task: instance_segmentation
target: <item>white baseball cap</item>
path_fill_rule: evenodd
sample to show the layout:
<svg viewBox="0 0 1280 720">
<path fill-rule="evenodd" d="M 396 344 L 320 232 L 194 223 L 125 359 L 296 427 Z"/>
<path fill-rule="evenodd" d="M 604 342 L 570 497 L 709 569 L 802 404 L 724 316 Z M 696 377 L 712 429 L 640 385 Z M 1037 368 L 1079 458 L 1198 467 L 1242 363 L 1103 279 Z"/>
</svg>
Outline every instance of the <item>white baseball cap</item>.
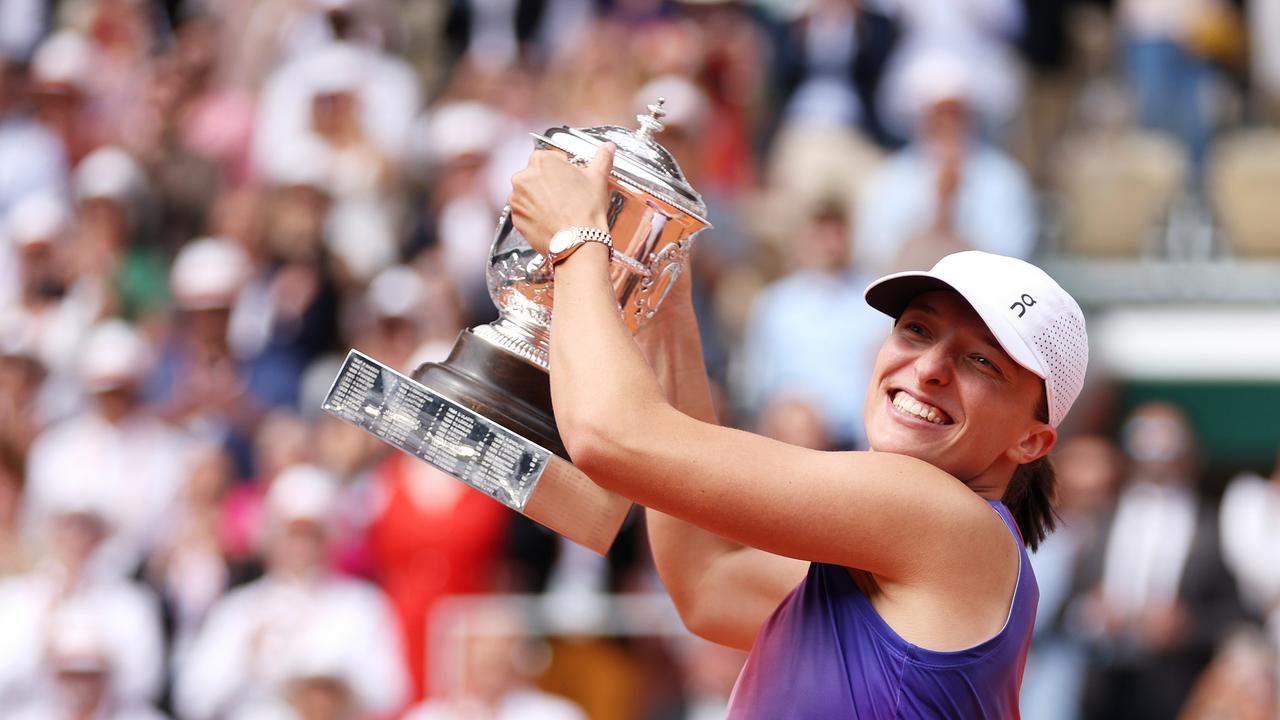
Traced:
<svg viewBox="0 0 1280 720">
<path fill-rule="evenodd" d="M 104 146 L 94 151 L 82 160 L 75 168 L 72 181 L 75 196 L 79 201 L 102 198 L 122 203 L 131 202 L 146 189 L 146 177 L 142 168 L 126 150 L 115 146 Z"/>
<path fill-rule="evenodd" d="M 418 314 L 427 292 L 425 283 L 420 275 L 411 268 L 403 265 L 397 265 L 382 270 L 370 283 L 366 296 L 366 300 L 373 313 L 380 318 L 413 318 Z"/>
<path fill-rule="evenodd" d="M 335 510 L 338 499 L 337 479 L 330 473 L 314 465 L 296 464 L 282 471 L 272 482 L 267 495 L 267 504 L 271 517 L 276 521 L 282 523 L 304 520 L 326 525 Z"/>
<path fill-rule="evenodd" d="M 176 257 L 170 273 L 170 287 L 178 306 L 185 310 L 204 310 L 228 308 L 234 305 L 236 297 L 248 279 L 251 271 L 251 262 L 244 250 L 232 240 L 218 237 L 205 237 L 196 239 L 183 247 Z"/>
<path fill-rule="evenodd" d="M 8 234 L 14 245 L 20 248 L 56 241 L 62 238 L 69 226 L 71 217 L 65 202 L 55 195 L 40 193 L 24 196 L 13 206 L 7 217 Z"/>
<path fill-rule="evenodd" d="M 54 85 L 82 86 L 92 72 L 94 61 L 94 49 L 88 40 L 80 33 L 70 30 L 55 32 L 42 42 L 32 58 L 32 75 L 37 82 Z"/>
<path fill-rule="evenodd" d="M 81 379 L 89 392 L 101 392 L 119 388 L 138 381 L 145 375 L 151 364 L 151 353 L 147 343 L 129 323 L 119 319 L 107 319 L 92 327 L 85 340 L 80 355 L 79 367 Z"/>
<path fill-rule="evenodd" d="M 1075 300 L 1043 270 L 1022 260 L 978 251 L 966 251 L 948 255 L 937 262 L 931 270 L 902 272 L 883 277 L 869 285 L 865 291 L 865 298 L 869 305 L 894 318 L 898 318 L 913 298 L 925 292 L 948 289 L 958 292 L 976 311 L 1005 352 L 1017 363 L 1044 379 L 1051 425 L 1058 426 L 1082 389 L 1088 361 L 1088 342 L 1083 314 Z"/>
</svg>

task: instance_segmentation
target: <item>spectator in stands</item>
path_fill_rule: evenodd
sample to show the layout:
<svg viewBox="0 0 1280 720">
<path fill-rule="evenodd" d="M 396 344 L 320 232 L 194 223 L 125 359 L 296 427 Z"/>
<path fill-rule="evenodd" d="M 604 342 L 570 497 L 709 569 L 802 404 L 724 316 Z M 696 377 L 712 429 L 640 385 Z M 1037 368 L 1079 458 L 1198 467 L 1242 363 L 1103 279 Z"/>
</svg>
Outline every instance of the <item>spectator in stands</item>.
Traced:
<svg viewBox="0 0 1280 720">
<path fill-rule="evenodd" d="M 274 480 L 268 494 L 268 521 L 267 574 L 262 578 L 232 591 L 214 606 L 178 675 L 174 705 L 181 717 L 202 720 L 250 711 L 261 705 L 278 704 L 287 694 L 296 675 L 289 659 L 325 661 L 324 677 L 339 677 L 350 691 L 350 700 L 358 712 L 381 716 L 399 710 L 408 699 L 400 636 L 388 601 L 378 589 L 363 582 L 338 576 L 328 569 L 329 532 L 336 507 L 336 480 L 316 467 L 301 465 L 292 467 Z"/>
<path fill-rule="evenodd" d="M 21 706 L 56 700 L 59 671 L 58 634 L 69 630 L 84 617 L 92 618 L 97 648 L 110 659 L 110 696 L 124 706 L 156 701 L 164 671 L 159 610 L 153 597 L 140 586 L 103 569 L 103 541 L 110 536 L 112 508 L 106 488 L 87 482 L 95 473 L 95 465 L 85 464 L 79 472 L 69 471 L 55 478 L 56 486 L 46 488 L 48 542 L 45 553 L 31 572 L 0 582 L 0 637 L 4 638 L 5 652 L 0 654 L 0 715 L 11 718 Z M 52 639 L 55 653 L 47 653 Z"/>
<path fill-rule="evenodd" d="M 94 115 L 88 92 L 88 83 L 94 64 L 94 49 L 81 32 L 67 29 L 56 32 L 42 41 L 33 58 L 31 67 L 32 101 L 36 117 L 60 139 L 71 167 L 77 165 L 97 147 L 107 141 L 105 124 Z"/>
<path fill-rule="evenodd" d="M 347 272 L 363 281 L 393 262 L 399 252 L 396 235 L 399 194 L 400 159 L 407 155 L 411 127 L 419 112 L 421 101 L 418 85 L 409 66 L 402 59 L 349 37 L 353 23 L 327 16 L 335 40 L 302 52 L 275 71 L 264 86 L 254 139 L 255 166 L 273 180 L 288 172 L 289 150 L 299 137 L 321 146 L 328 155 L 327 186 L 332 202 L 326 238 L 330 250 L 345 266 Z"/>
<path fill-rule="evenodd" d="M 74 481 L 81 492 L 99 494 L 101 509 L 112 530 L 99 554 L 102 567 L 122 577 L 135 573 L 152 549 L 163 521 L 172 511 L 190 464 L 189 439 L 175 428 L 155 417 L 143 403 L 139 386 L 150 370 L 150 352 L 144 340 L 125 322 L 111 319 L 95 327 L 79 351 L 81 380 L 89 398 L 89 406 L 78 414 L 45 430 L 36 440 L 30 452 L 23 522 L 32 538 L 40 539 L 67 483 Z"/>
<path fill-rule="evenodd" d="M 122 696 L 115 682 L 122 668 L 119 630 L 112 627 L 118 618 L 108 614 L 107 608 L 90 606 L 82 599 L 63 603 L 50 619 L 47 649 L 49 670 L 52 676 L 52 685 L 41 692 L 35 700 L 8 717 L 14 720 L 49 720 L 91 718 L 95 720 L 165 720 L 165 716 L 146 702 Z"/>
<path fill-rule="evenodd" d="M 969 100 L 972 106 L 974 127 L 999 144 L 1022 99 L 1021 69 L 1013 47 L 1025 24 L 1025 9 L 1019 0 L 967 0 L 963 3 L 944 0 L 898 0 L 889 4 L 902 30 L 900 40 L 893 53 L 884 83 L 883 114 L 891 129 L 901 136 L 911 136 L 919 111 L 914 91 L 913 67 L 932 56 L 943 55 L 970 72 Z"/>
<path fill-rule="evenodd" d="M 1239 581 L 1242 599 L 1250 611 L 1263 618 L 1276 628 L 1276 636 L 1280 639 L 1280 568 L 1274 560 L 1280 553 L 1280 455 L 1269 478 L 1252 473 L 1241 474 L 1230 481 L 1222 499 L 1219 522 L 1225 559 Z"/>
<path fill-rule="evenodd" d="M 362 705 L 359 690 L 350 668 L 348 639 L 321 626 L 312 626 L 295 644 L 286 655 L 279 658 L 282 685 L 273 697 L 262 703 L 230 714 L 231 720 L 343 720 L 376 716 Z"/>
<path fill-rule="evenodd" d="M 116 0 L 92 0 L 82 6 L 76 25 L 82 29 L 92 48 L 93 70 L 85 78 L 95 123 L 103 129 L 103 142 L 115 144 L 133 149 L 132 140 L 137 129 L 148 122 L 146 98 L 154 66 L 154 52 L 166 29 L 156 21 L 156 8 L 147 4 Z"/>
<path fill-rule="evenodd" d="M 59 195 L 65 192 L 67 183 L 67 162 L 64 147 L 52 130 L 31 117 L 25 92 L 26 70 L 15 59 L 0 55 L 0 222 L 4 219 L 19 200 L 31 194 L 40 193 Z"/>
<path fill-rule="evenodd" d="M 1082 553 L 1099 543 L 1103 524 L 1114 510 L 1117 489 L 1124 472 L 1122 454 L 1112 441 L 1102 436 L 1085 435 L 1066 439 L 1055 451 L 1053 457 L 1058 480 L 1056 507 L 1060 520 L 1059 526 L 1030 557 L 1041 593 L 1036 625 L 1022 685 L 1021 708 L 1025 716 L 1045 719 L 1074 720 L 1080 717 L 1080 703 L 1086 663 L 1085 649 L 1077 628 L 1067 621 L 1067 609 L 1074 600 L 1072 582 Z"/>
<path fill-rule="evenodd" d="M 492 718 L 496 720 L 585 720 L 586 716 L 580 708 L 563 698 L 540 691 L 528 682 L 521 669 L 522 652 L 527 652 L 527 630 L 519 617 L 507 608 L 493 606 L 471 610 L 455 630 L 451 655 L 456 660 L 444 671 L 448 681 L 441 696 L 417 706 L 406 715 L 406 720 L 453 720 L 457 718 Z"/>
<path fill-rule="evenodd" d="M 0 332 L 13 347 L 15 356 L 28 356 L 53 377 L 47 391 L 39 398 L 35 417 L 44 422 L 72 411 L 77 400 L 76 354 L 87 333 L 102 311 L 103 291 L 94 280 L 84 279 L 78 271 L 76 254 L 69 237 L 71 218 L 67 206 L 56 196 L 39 194 L 23 198 L 9 214 L 6 231 L 16 255 L 16 282 L 9 286 L 15 296 L 0 304 Z"/>
<path fill-rule="evenodd" d="M 132 155 L 119 146 L 103 146 L 93 151 L 76 166 L 72 180 L 76 209 L 76 230 L 73 247 L 75 262 L 81 276 L 98 284 L 106 311 L 130 318 L 137 318 L 159 310 L 166 298 L 165 263 L 157 246 L 149 241 L 143 230 L 148 187 L 144 171 Z"/>
<path fill-rule="evenodd" d="M 177 503 L 170 514 L 160 524 L 160 531 L 156 546 L 144 570 L 144 578 L 162 600 L 168 617 L 166 628 L 167 649 L 176 666 L 180 666 L 190 646 L 212 607 L 228 588 L 245 581 L 259 567 L 229 555 L 224 543 L 223 500 L 233 477 L 232 461 L 219 447 L 206 447 L 196 451 Z"/>
<path fill-rule="evenodd" d="M 1070 611 L 1087 639 L 1090 666 L 1086 675 L 1082 716 L 1093 719 L 1123 718 L 1137 720 L 1175 717 L 1197 676 L 1208 665 L 1217 643 L 1239 615 L 1235 583 L 1221 559 L 1214 516 L 1200 504 L 1196 441 L 1190 424 L 1178 408 L 1161 402 L 1137 407 L 1122 428 L 1122 446 L 1130 462 L 1127 482 L 1120 494 L 1114 515 L 1098 536 L 1099 544 L 1082 555 L 1079 585 L 1084 593 Z"/>
<path fill-rule="evenodd" d="M 1197 36 L 1217 13 L 1226 11 L 1227 0 L 1186 0 L 1179 2 L 1166 2 L 1162 0 L 1122 0 L 1115 5 L 1118 30 L 1124 45 L 1124 68 L 1136 105 L 1138 122 L 1141 126 L 1169 133 L 1183 142 L 1198 166 L 1203 159 L 1220 113 L 1221 101 L 1215 101 L 1215 93 L 1220 99 L 1224 89 L 1213 65 L 1196 48 Z"/>
<path fill-rule="evenodd" d="M 1036 237 L 1036 211 L 1030 183 L 1022 169 L 1009 157 L 982 138 L 977 131 L 973 91 L 976 70 L 965 65 L 962 57 L 934 54 L 920 56 L 905 72 L 905 89 L 918 120 L 911 144 L 883 164 L 869 180 L 859 205 L 856 253 L 858 267 L 869 273 L 925 268 L 949 252 L 974 249 L 1025 259 L 1032 253 Z"/>
<path fill-rule="evenodd" d="M 815 209 L 792 254 L 797 270 L 760 292 L 745 330 L 740 385 L 750 411 L 758 414 L 778 395 L 793 395 L 812 403 L 821 413 L 827 435 L 836 447 L 861 447 L 865 445 L 861 420 L 866 388 L 862 380 L 868 374 L 878 343 L 888 329 L 881 316 L 867 306 L 861 294 L 870 280 L 854 264 L 851 254 L 853 245 L 849 218 L 841 204 L 828 202 Z"/>
<path fill-rule="evenodd" d="M 394 266 L 380 272 L 370 283 L 365 296 L 366 322 L 357 345 L 363 352 L 396 369 L 408 373 L 415 369 L 410 362 L 422 339 L 420 327 L 422 316 L 426 314 L 424 306 L 428 290 L 427 285 L 417 271 L 405 266 Z"/>
<path fill-rule="evenodd" d="M 700 138 L 704 156 L 701 171 L 703 191 L 734 199 L 758 183 L 754 135 L 757 126 L 765 122 L 763 103 L 769 78 L 769 67 L 765 60 L 769 51 L 767 39 L 746 4 L 735 2 L 713 2 L 681 0 L 680 10 L 695 31 L 694 55 L 698 65 L 688 75 L 698 78 L 700 87 L 706 92 L 708 104 Z"/>
<path fill-rule="evenodd" d="M 505 121 L 493 108 L 479 101 L 444 102 L 428 113 L 420 123 L 419 139 L 431 176 L 431 192 L 422 213 L 421 224 L 413 250 L 427 253 L 425 260 L 455 285 L 464 307 L 468 326 L 494 319 L 496 315 L 485 280 L 488 255 L 493 241 L 495 221 L 500 210 L 489 192 L 487 176 L 491 155 L 502 136 Z"/>
<path fill-rule="evenodd" d="M 858 128 L 870 140 L 882 145 L 894 145 L 896 140 L 884 126 L 879 105 L 881 84 L 890 57 L 899 38 L 900 30 L 894 19 L 867 0 L 822 0 L 810 4 L 805 12 L 787 26 L 779 42 L 775 59 L 777 67 L 778 108 L 782 115 L 782 124 L 835 124 Z"/>
<path fill-rule="evenodd" d="M 368 545 L 375 575 L 388 595 L 396 611 L 415 698 L 425 698 L 431 665 L 428 651 L 432 636 L 429 625 L 430 613 L 441 599 L 450 595 L 483 593 L 496 591 L 502 564 L 503 541 L 513 515 L 499 504 L 430 465 L 400 452 L 386 457 L 373 471 L 374 495 L 379 498 L 378 510 L 368 530 Z"/>
<path fill-rule="evenodd" d="M 260 239 L 253 220 L 236 218 L 237 206 L 246 214 L 256 212 L 248 198 L 230 197 L 224 222 L 234 233 L 235 242 L 255 247 L 254 265 L 235 301 L 230 328 L 236 357 L 247 363 L 249 391 L 259 403 L 273 407 L 296 407 L 299 378 L 309 362 L 337 345 L 340 284 L 363 284 L 364 278 L 344 277 L 324 241 L 332 204 L 326 172 L 332 155 L 322 144 L 299 137 L 290 143 L 292 162 L 286 174 L 277 175 L 265 208 L 265 225 Z"/>
<path fill-rule="evenodd" d="M 256 99 L 249 89 L 233 83 L 231 63 L 219 55 L 219 41 L 231 21 L 206 8 L 202 11 L 188 11 L 192 15 L 175 30 L 175 43 L 168 60 L 176 66 L 180 82 L 178 104 L 169 120 L 174 142 L 180 151 L 215 164 L 218 178 L 225 185 L 241 185 L 250 179 L 250 157 Z M 162 175 L 171 175 L 176 168 L 159 168 Z M 201 230 L 193 230 L 186 237 L 198 234 Z"/>
<path fill-rule="evenodd" d="M 250 371 L 230 345 L 229 330 L 232 310 L 251 270 L 245 252 L 233 242 L 222 238 L 200 238 L 186 245 L 176 258 L 170 272 L 169 285 L 176 311 L 171 332 L 167 337 L 154 372 L 148 378 L 147 396 L 169 419 L 205 442 L 225 445 L 237 460 L 239 470 L 247 470 L 250 438 L 257 421 L 260 403 L 249 393 Z M 271 388 L 278 393 L 288 393 L 293 385 Z"/>
</svg>

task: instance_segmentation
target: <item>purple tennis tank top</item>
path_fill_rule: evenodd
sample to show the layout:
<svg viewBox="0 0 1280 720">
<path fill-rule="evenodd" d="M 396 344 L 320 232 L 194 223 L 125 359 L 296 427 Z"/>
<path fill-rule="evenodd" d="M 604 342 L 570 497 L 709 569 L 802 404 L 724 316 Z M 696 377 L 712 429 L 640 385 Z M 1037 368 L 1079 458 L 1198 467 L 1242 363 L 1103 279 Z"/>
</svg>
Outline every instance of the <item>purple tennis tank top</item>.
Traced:
<svg viewBox="0 0 1280 720">
<path fill-rule="evenodd" d="M 1028 556 L 1010 512 L 998 501 L 989 501 L 1018 540 L 1020 552 L 1019 576 L 1006 625 L 995 636 L 971 648 L 950 652 L 928 651 L 904 640 L 880 617 L 845 567 L 813 563 L 804 581 L 786 598 L 761 629 L 731 697 L 728 720 L 881 720 L 905 718 L 1006 719 L 1020 717 L 1017 700 L 1040 594 Z"/>
</svg>

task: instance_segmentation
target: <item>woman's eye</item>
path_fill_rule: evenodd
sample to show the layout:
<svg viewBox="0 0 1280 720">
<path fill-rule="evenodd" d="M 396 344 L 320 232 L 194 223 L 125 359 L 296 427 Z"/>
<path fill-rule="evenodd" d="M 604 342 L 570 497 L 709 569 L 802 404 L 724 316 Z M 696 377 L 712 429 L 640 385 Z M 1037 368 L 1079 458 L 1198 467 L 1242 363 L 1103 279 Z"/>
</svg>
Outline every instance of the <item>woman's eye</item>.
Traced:
<svg viewBox="0 0 1280 720">
<path fill-rule="evenodd" d="M 987 357 L 979 355 L 973 355 L 972 358 L 975 363 L 985 369 L 999 373 L 1000 371 L 998 367 Z"/>
<path fill-rule="evenodd" d="M 905 323 L 904 328 L 909 332 L 919 335 L 925 335 L 925 329 L 920 325 L 916 323 Z"/>
</svg>

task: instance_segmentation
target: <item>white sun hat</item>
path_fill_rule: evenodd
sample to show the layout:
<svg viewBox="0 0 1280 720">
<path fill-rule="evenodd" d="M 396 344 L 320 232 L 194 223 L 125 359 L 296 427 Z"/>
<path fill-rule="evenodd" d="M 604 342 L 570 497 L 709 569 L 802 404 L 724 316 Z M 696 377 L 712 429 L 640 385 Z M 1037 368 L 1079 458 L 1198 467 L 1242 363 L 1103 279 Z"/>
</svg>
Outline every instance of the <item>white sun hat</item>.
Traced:
<svg viewBox="0 0 1280 720">
<path fill-rule="evenodd" d="M 884 276 L 867 287 L 865 297 L 869 305 L 897 319 L 913 298 L 925 292 L 947 289 L 956 291 L 974 308 L 1005 352 L 1017 363 L 1044 379 L 1049 409 L 1049 423 L 1056 427 L 1065 416 L 1082 389 L 1088 361 L 1088 342 L 1084 317 L 1079 305 L 1062 287 L 1040 268 L 1019 259 L 977 251 L 966 251 L 948 255 L 937 262 L 931 270 L 902 272 Z"/>
</svg>

